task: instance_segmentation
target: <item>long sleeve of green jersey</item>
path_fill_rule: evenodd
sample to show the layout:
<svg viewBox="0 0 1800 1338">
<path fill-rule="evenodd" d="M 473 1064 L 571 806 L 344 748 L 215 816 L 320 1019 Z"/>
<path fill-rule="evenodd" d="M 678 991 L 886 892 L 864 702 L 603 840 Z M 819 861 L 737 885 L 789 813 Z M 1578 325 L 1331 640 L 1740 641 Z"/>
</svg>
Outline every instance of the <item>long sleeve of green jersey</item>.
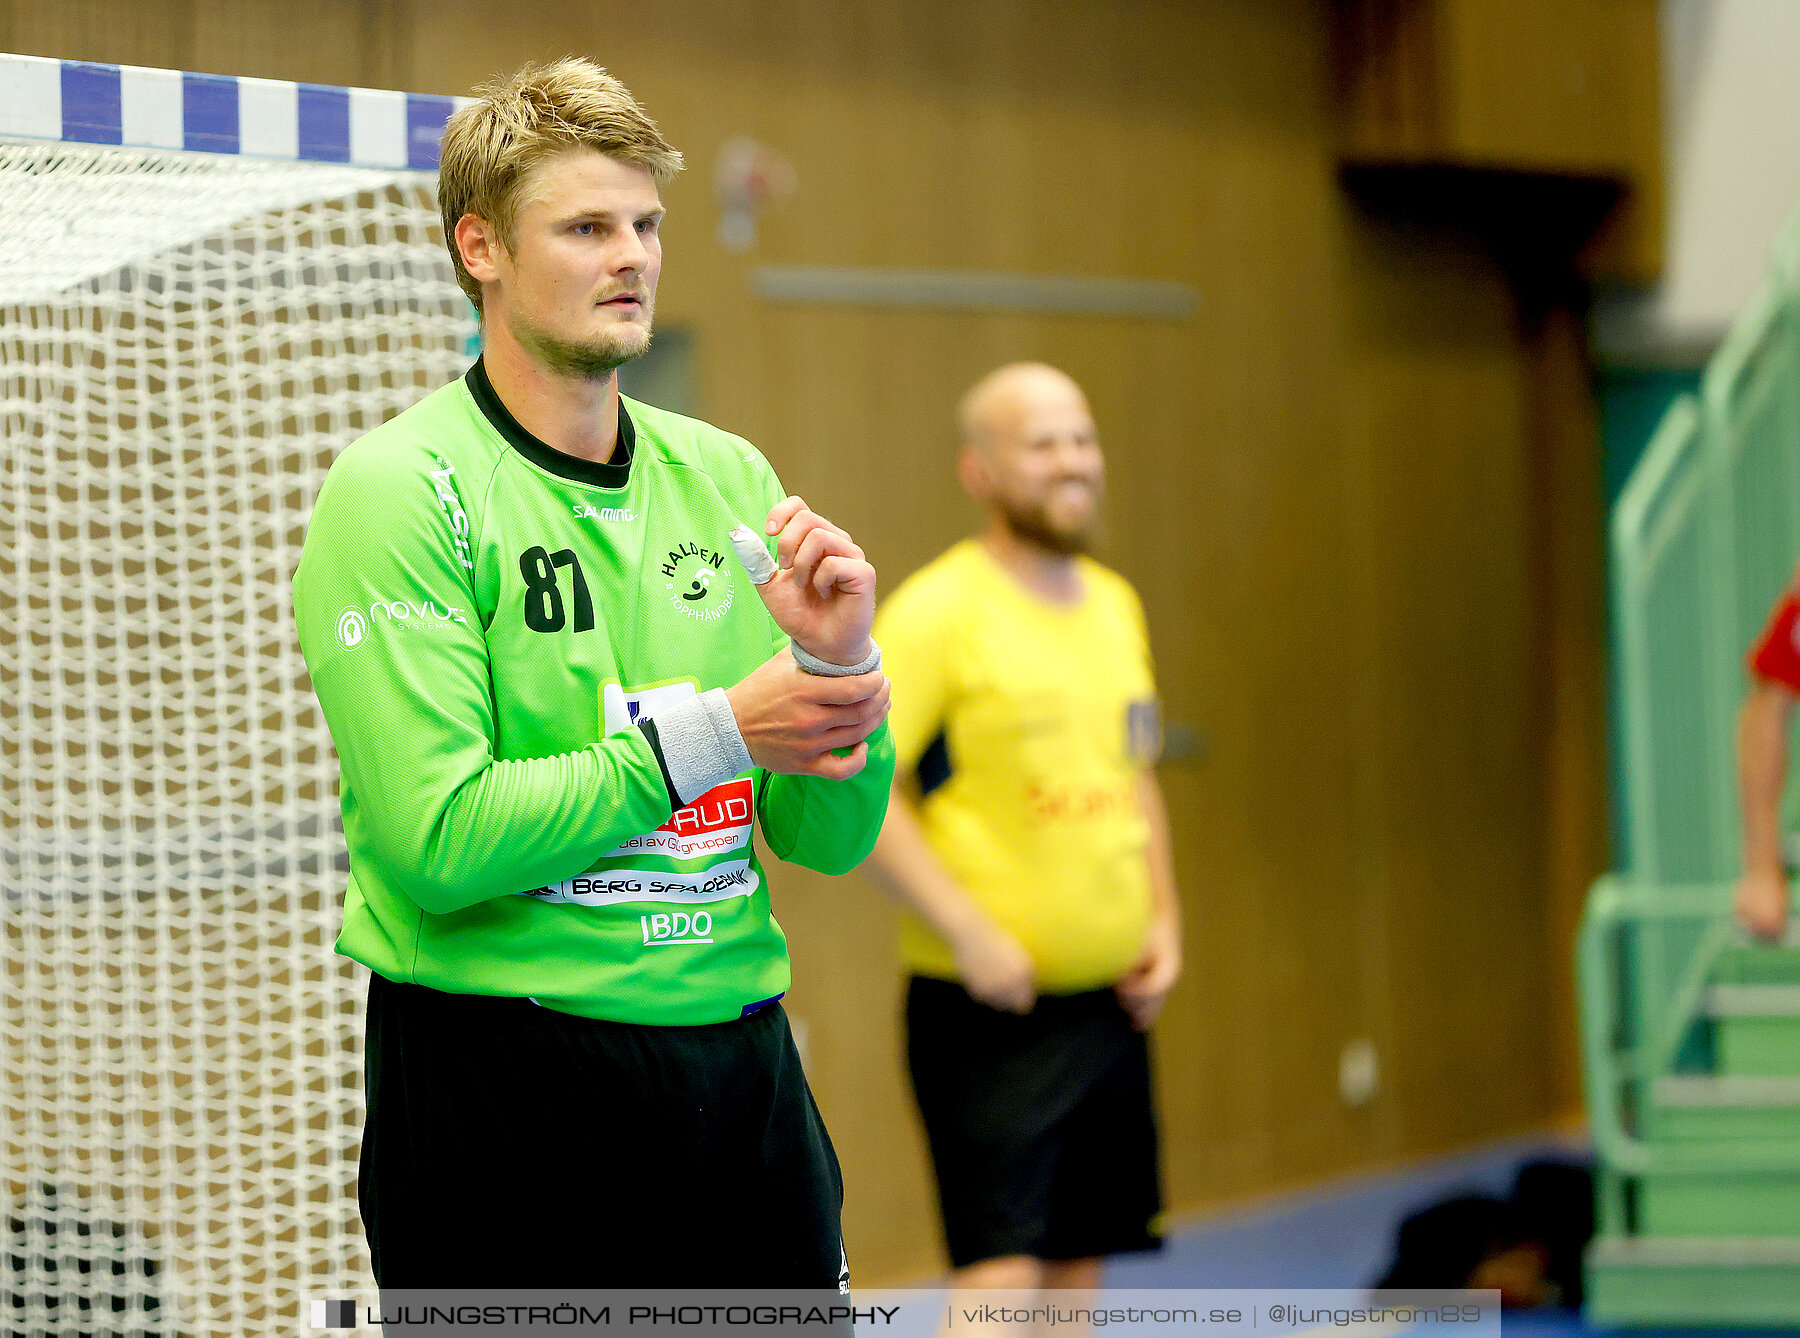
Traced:
<svg viewBox="0 0 1800 1338">
<path fill-rule="evenodd" d="M 895 749 L 886 721 L 869 739 L 868 760 L 862 771 L 848 780 L 767 774 L 759 812 L 768 846 L 779 858 L 831 875 L 842 875 L 857 867 L 869 855 L 879 835 L 889 799 L 895 767 Z"/>
<path fill-rule="evenodd" d="M 670 818 L 672 804 L 651 735 L 635 728 L 556 756 L 506 761 L 494 757 L 495 717 L 488 653 L 468 556 L 481 550 L 457 495 L 423 490 L 419 462 L 352 448 L 334 465 L 317 501 L 294 584 L 296 620 L 303 654 L 339 756 L 345 799 L 346 836 L 360 857 L 378 862 L 382 877 L 429 913 L 447 913 L 577 875 L 606 851 Z"/>
</svg>

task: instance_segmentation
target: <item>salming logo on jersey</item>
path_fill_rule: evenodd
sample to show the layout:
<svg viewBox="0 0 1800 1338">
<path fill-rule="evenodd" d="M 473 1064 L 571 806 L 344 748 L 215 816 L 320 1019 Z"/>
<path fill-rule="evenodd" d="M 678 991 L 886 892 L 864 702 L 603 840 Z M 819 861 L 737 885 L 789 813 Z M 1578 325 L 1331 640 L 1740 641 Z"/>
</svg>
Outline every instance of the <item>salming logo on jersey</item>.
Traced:
<svg viewBox="0 0 1800 1338">
<path fill-rule="evenodd" d="M 620 523 L 634 522 L 638 518 L 636 511 L 629 507 L 598 507 L 591 504 L 579 504 L 571 504 L 571 512 L 577 519 L 592 519 Z"/>
</svg>

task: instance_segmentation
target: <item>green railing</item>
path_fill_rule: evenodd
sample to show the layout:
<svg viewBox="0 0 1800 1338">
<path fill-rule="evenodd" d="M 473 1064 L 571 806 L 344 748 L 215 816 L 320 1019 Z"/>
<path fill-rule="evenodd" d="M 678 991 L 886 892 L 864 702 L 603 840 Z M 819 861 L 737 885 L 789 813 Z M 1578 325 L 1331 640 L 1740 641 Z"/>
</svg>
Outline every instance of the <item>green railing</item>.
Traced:
<svg viewBox="0 0 1800 1338">
<path fill-rule="evenodd" d="M 1738 863 L 1738 820 L 1733 757 L 1735 716 L 1744 691 L 1743 657 L 1800 555 L 1800 287 L 1780 268 L 1708 367 L 1699 397 L 1684 396 L 1672 406 L 1621 495 L 1611 523 L 1625 784 L 1626 866 L 1632 877 L 1651 883 L 1694 883 L 1731 878 Z"/>
<path fill-rule="evenodd" d="M 1743 941 L 1730 916 L 1731 884 L 1647 885 L 1609 876 L 1594 887 L 1584 916 L 1578 948 L 1582 990 L 1582 1037 L 1591 1135 L 1603 1169 L 1600 1231 L 1621 1231 L 1625 1219 L 1616 1178 L 1647 1174 L 1702 1175 L 1736 1169 L 1800 1172 L 1800 1140 L 1737 1143 L 1658 1141 L 1651 1116 L 1656 1080 L 1677 1074 L 1706 992 L 1730 954 L 1741 951 Z"/>
<path fill-rule="evenodd" d="M 1747 687 L 1743 658 L 1800 557 L 1800 219 L 1785 228 L 1769 282 L 1708 365 L 1699 392 L 1674 402 L 1620 496 L 1611 523 L 1626 873 L 1598 882 L 1588 901 L 1579 938 L 1581 1025 L 1590 1125 L 1598 1159 L 1598 1247 L 1588 1263 L 1608 1323 L 1641 1323 L 1660 1315 L 1719 1315 L 1723 1297 L 1775 1297 L 1766 1313 L 1800 1322 L 1800 1240 L 1800 1181 L 1800 952 L 1750 944 L 1731 916 L 1732 887 L 1740 865 L 1734 724 Z M 1667 1282 L 1649 1280 L 1647 1240 Z M 1743 1238 L 1721 1253 L 1711 1237 Z M 1787 830 L 1798 824 L 1790 786 Z"/>
<path fill-rule="evenodd" d="M 1709 364 L 1698 394 L 1674 402 L 1620 496 L 1611 525 L 1626 836 L 1625 880 L 1603 880 L 1590 899 L 1589 918 L 1611 923 L 1633 907 L 1644 914 L 1618 955 L 1603 960 L 1585 939 L 1581 961 L 1584 1008 L 1615 1018 L 1631 1044 L 1608 1059 L 1589 1033 L 1590 1087 L 1597 1123 L 1612 1127 L 1607 1111 L 1621 1080 L 1630 1093 L 1631 1072 L 1621 1074 L 1616 1055 L 1630 1053 L 1629 1070 L 1645 1078 L 1668 1073 L 1689 998 L 1669 993 L 1694 983 L 1717 939 L 1732 932 L 1726 890 L 1739 869 L 1739 814 L 1735 773 L 1735 719 L 1745 691 L 1744 656 L 1800 556 L 1800 219 L 1798 213 L 1783 232 L 1770 279 Z M 1709 926 L 1689 912 L 1711 904 L 1717 921 Z M 1788 830 L 1800 826 L 1790 801 Z M 1639 1155 L 1617 1145 L 1628 1161 Z"/>
</svg>

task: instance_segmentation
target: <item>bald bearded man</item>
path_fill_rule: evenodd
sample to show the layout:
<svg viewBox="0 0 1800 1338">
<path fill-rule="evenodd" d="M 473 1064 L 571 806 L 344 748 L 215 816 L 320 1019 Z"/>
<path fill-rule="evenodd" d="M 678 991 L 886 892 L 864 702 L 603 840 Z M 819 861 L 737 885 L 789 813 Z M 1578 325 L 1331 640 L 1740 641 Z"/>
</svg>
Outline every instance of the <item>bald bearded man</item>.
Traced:
<svg viewBox="0 0 1800 1338">
<path fill-rule="evenodd" d="M 909 1067 L 932 1155 L 956 1287 L 1089 1288 L 1100 1285 L 1104 1255 L 1159 1246 L 1160 1186 L 1145 1034 L 1182 969 L 1180 919 L 1163 801 L 1152 769 L 1161 736 L 1143 612 L 1129 584 L 1087 557 L 1102 494 L 1103 460 L 1092 415 L 1077 383 L 1051 366 L 1020 362 L 988 374 L 962 400 L 959 480 L 987 514 L 986 526 L 905 581 L 878 614 L 877 633 L 894 690 L 890 724 L 898 752 L 897 784 L 869 870 L 903 908 Z"/>
</svg>

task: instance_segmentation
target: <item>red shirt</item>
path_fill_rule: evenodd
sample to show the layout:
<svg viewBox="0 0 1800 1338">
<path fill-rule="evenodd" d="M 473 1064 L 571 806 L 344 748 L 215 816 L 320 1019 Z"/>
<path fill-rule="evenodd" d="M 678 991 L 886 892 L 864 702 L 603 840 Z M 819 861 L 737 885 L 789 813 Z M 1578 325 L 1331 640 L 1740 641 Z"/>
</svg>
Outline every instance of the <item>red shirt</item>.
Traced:
<svg viewBox="0 0 1800 1338">
<path fill-rule="evenodd" d="M 1800 593 L 1791 587 L 1776 604 L 1764 629 L 1751 651 L 1748 662 L 1751 673 L 1757 678 L 1782 684 L 1800 695 L 1800 626 Z"/>
</svg>

